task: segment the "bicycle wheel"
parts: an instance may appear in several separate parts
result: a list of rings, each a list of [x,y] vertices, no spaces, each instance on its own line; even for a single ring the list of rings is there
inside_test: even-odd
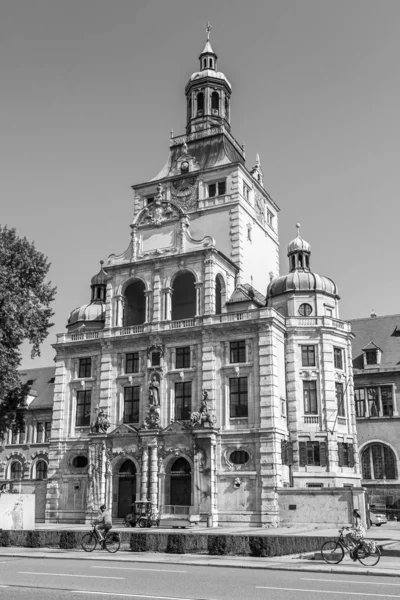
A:
[[[105,543],[105,547],[108,552],[113,553],[117,552],[119,550],[120,546],[120,539],[118,533],[111,533],[106,536]]]
[[[323,560],[329,564],[336,564],[340,563],[343,559],[345,554],[343,546],[336,540],[329,540],[322,545],[321,549],[321,553]]]
[[[381,551],[378,545],[373,553],[368,551],[368,550],[361,547],[356,550],[356,554],[358,559],[360,563],[366,566],[375,566],[379,562],[381,555]]]
[[[94,534],[90,532],[83,536],[81,542],[81,546],[85,552],[91,552],[95,549],[97,544],[97,540]]]

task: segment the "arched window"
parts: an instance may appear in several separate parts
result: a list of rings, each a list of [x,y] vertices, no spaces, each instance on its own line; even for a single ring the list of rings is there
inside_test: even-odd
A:
[[[392,480],[397,479],[396,466],[396,459],[393,451],[386,445],[376,443],[369,446],[362,452],[362,478],[367,480],[382,479]]]
[[[199,92],[197,95],[197,111],[204,111],[204,94],[203,92]]]
[[[15,461],[11,464],[10,473],[10,479],[15,480],[21,480],[22,478],[22,466],[20,462],[19,461]]]
[[[221,314],[222,312],[223,296],[223,281],[221,277],[222,276],[217,275],[215,283],[215,314]]]
[[[123,462],[119,469],[119,475],[125,476],[129,476],[137,474],[136,473],[136,469],[135,465],[132,461],[128,459]]]
[[[227,97],[225,97],[225,117],[228,121],[229,119],[229,101]]]
[[[213,111],[219,111],[219,96],[217,92],[215,90],[211,95],[211,107]]]
[[[196,314],[196,298],[195,279],[192,273],[188,272],[181,273],[175,279],[172,286],[173,291],[172,298],[172,309],[171,320],[179,320],[193,318]]]
[[[43,480],[47,479],[48,470],[48,466],[46,462],[43,460],[41,460],[37,462],[36,469],[36,479],[39,480]]]
[[[143,281],[137,280],[130,284],[125,291],[124,320],[124,326],[140,325],[146,321],[146,308],[145,287]]]

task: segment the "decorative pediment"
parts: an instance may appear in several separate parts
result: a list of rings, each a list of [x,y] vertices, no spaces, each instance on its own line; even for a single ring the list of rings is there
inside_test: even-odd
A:
[[[186,176],[172,181],[169,187],[171,199],[181,208],[185,211],[191,210],[196,207],[198,199],[198,177],[192,175],[190,176]]]
[[[135,427],[125,424],[121,424],[108,434],[110,436],[115,436],[119,435],[122,436],[131,435],[133,434],[137,436],[138,431]]]
[[[370,341],[367,345],[362,348],[363,353],[364,352],[368,350],[381,350],[374,342]]]
[[[167,427],[162,430],[162,433],[170,434],[174,434],[182,432],[187,432],[190,427],[190,426],[182,422],[178,421],[174,421],[167,426]]]
[[[149,225],[159,227],[165,222],[173,220],[178,220],[182,214],[182,209],[181,209],[173,203],[164,200],[163,187],[160,182],[157,187],[157,193],[152,203],[147,205],[141,210],[133,221],[132,225],[139,227]]]

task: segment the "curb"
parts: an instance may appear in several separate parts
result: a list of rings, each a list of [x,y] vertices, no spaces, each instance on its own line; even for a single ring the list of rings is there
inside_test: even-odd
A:
[[[216,567],[263,570],[273,570],[307,572],[365,575],[374,576],[400,577],[400,569],[391,569],[379,568],[372,570],[371,569],[353,568],[350,564],[348,568],[324,566],[326,564],[316,565],[307,564],[303,566],[297,563],[292,565],[277,562],[275,563],[267,562],[263,564],[239,563],[235,564],[209,561],[210,560],[201,561],[193,559],[188,562],[182,562],[181,556],[171,560],[166,561],[153,555],[150,557],[137,556],[133,557],[127,557],[112,555],[85,555],[84,553],[79,555],[68,555],[69,550],[65,550],[65,554],[48,554],[50,553],[30,554],[21,552],[5,553],[0,552],[0,557],[45,559],[57,559],[80,560],[118,562],[136,562],[152,564],[168,564],[175,565],[175,564],[191,566]]]

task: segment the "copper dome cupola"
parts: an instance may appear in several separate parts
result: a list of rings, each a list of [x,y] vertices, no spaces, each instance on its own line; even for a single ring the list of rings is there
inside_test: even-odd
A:
[[[104,261],[100,261],[101,268],[99,272],[91,278],[91,302],[76,308],[70,313],[68,320],[67,327],[69,331],[79,330],[83,325],[89,329],[98,329],[104,327],[105,319],[107,275],[103,267]]]
[[[186,132],[188,134],[222,125],[230,131],[230,100],[232,89],[231,85],[226,76],[221,72],[217,70],[217,55],[211,46],[210,37],[211,26],[208,22],[206,26],[207,38],[205,46],[199,57],[200,65],[200,70],[192,74],[186,86],[185,91],[187,99],[187,117]]]
[[[319,292],[339,299],[337,285],[329,278],[312,272],[310,268],[311,250],[310,244],[301,237],[299,231],[300,225],[296,223],[297,231],[297,236],[288,244],[287,253],[289,261],[289,273],[271,280],[267,292],[267,306],[268,304],[268,299],[284,294],[298,292]]]

